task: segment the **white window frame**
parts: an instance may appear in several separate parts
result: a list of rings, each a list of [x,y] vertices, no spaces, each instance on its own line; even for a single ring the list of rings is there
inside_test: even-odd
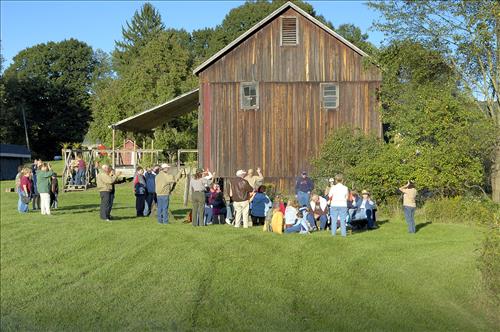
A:
[[[259,93],[259,83],[257,82],[241,82],[240,85],[240,109],[245,110],[255,110],[259,109],[259,100],[260,102]],[[254,106],[246,106],[242,103],[246,97],[245,98],[244,91],[245,87],[250,87],[248,86],[253,86],[255,87],[256,95],[256,105]]]
[[[326,83],[320,83],[320,96],[321,108],[327,110],[333,110],[338,109],[339,105],[340,94],[339,91],[339,83],[337,82],[330,82]],[[335,92],[336,90],[335,99],[335,106],[333,107],[329,107],[325,106],[325,97],[324,93],[325,89],[328,86],[334,86],[336,87]]]
[[[299,45],[299,24],[298,17],[296,16],[281,16],[280,19],[280,46],[286,47],[289,46],[295,46]],[[283,44],[283,19],[286,18],[291,18],[295,19],[296,23],[296,44]]]

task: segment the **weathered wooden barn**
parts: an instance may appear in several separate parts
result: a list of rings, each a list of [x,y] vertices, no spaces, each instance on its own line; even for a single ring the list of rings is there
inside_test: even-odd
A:
[[[363,60],[367,54],[291,2],[287,2],[195,69],[194,73],[199,77],[199,89],[185,95],[193,100],[194,93],[199,94],[199,125],[198,146],[200,167],[215,169],[220,177],[233,177],[238,169],[262,167],[267,182],[273,182],[283,190],[291,190],[295,177],[303,170],[310,170],[310,161],[318,152],[328,133],[337,128],[347,125],[380,135],[382,128],[378,113],[376,92],[381,83],[381,72],[374,66],[367,66]],[[168,103],[153,109],[156,114],[174,112],[165,107]],[[128,123],[116,123],[118,129]]]

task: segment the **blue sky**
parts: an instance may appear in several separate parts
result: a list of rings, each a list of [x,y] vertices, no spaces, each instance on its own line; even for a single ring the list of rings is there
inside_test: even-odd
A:
[[[99,48],[107,52],[113,51],[114,42],[121,39],[121,27],[130,20],[136,10],[140,9],[144,1],[10,1],[2,0],[0,4],[1,8],[1,53],[5,60],[4,67],[8,66],[11,62],[13,57],[21,50],[34,45],[50,41],[59,41],[70,38],[75,38],[85,42],[95,49]],[[150,1],[159,11],[166,26],[190,31],[206,27],[213,27],[220,23],[228,12],[233,8],[241,5],[244,1]],[[368,31],[377,14],[369,9],[362,1],[309,1],[313,6],[318,14],[322,15],[336,26],[345,23],[352,23],[358,26],[370,35],[370,41],[378,45],[384,37],[380,32]]]

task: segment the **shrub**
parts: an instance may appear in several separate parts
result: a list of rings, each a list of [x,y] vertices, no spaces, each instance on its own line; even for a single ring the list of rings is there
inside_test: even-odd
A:
[[[500,229],[497,222],[497,225],[493,225],[487,235],[482,244],[481,253],[479,259],[479,268],[481,272],[485,288],[491,293],[492,297],[496,303],[500,303]]]
[[[458,196],[451,198],[440,198],[429,200],[424,204],[423,212],[426,216],[426,219],[439,223],[460,223],[469,224],[496,225],[498,228],[499,222],[499,213],[500,209],[499,205],[490,200],[478,198],[471,198]]]

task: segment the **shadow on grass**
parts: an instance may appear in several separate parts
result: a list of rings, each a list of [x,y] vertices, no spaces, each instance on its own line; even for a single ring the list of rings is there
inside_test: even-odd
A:
[[[418,231],[419,233],[420,229],[421,229],[433,223],[430,221],[428,221],[424,223],[417,224],[415,229],[417,233]]]
[[[182,218],[180,219],[185,218],[191,209],[186,208],[184,209],[179,209],[173,210],[171,211],[175,218],[177,219]]]

